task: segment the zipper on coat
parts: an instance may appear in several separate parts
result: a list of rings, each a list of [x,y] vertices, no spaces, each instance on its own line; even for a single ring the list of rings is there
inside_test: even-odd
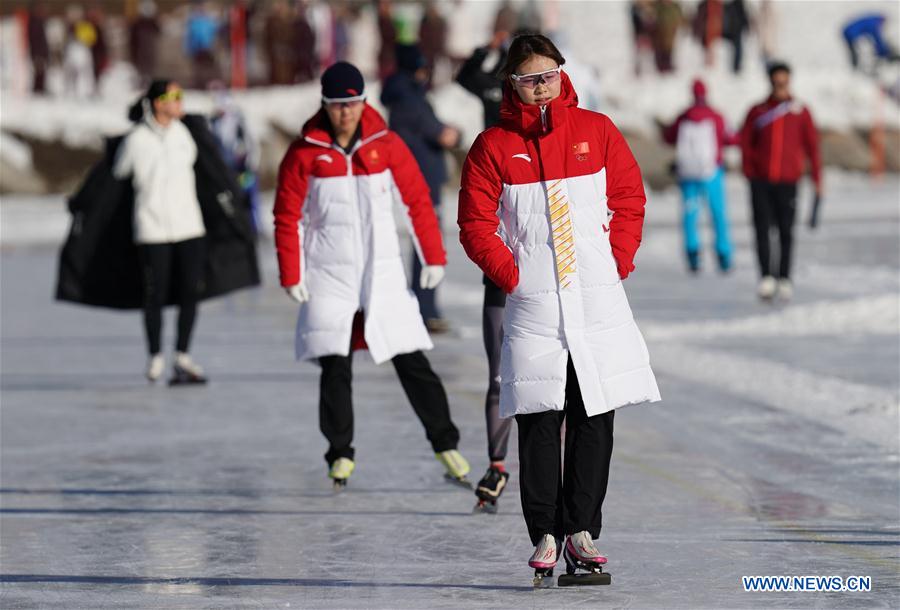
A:
[[[542,133],[546,133],[548,130],[547,119],[546,114],[547,106],[540,106],[540,114],[542,129]]]
[[[358,185],[353,178],[352,163],[352,157],[361,146],[363,141],[358,140],[349,153],[337,144],[333,145],[334,149],[341,153],[345,158],[347,166],[347,171],[346,175],[349,179],[355,214],[354,231],[355,233],[354,246],[360,266],[358,271],[361,289],[365,276],[365,272],[366,260],[363,255],[362,232],[362,220],[360,206],[360,199],[358,191]],[[359,305],[362,306],[362,292],[359,293]]]

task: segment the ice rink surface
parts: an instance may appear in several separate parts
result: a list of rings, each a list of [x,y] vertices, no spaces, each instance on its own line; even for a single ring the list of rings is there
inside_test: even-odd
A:
[[[143,347],[139,314],[92,310],[52,302],[57,252],[49,246],[5,246],[2,255],[2,418],[0,422],[0,608],[528,608],[532,607],[737,608],[775,607],[894,608],[900,606],[900,492],[898,452],[898,303],[900,248],[897,178],[874,184],[858,176],[830,175],[821,229],[798,228],[795,301],[787,307],[762,306],[754,297],[756,275],[743,181],[728,181],[737,252],[735,272],[724,277],[717,273],[708,247],[705,272],[693,279],[683,271],[677,193],[652,194],[638,270],[625,284],[646,338],[664,402],[619,410],[604,528],[598,546],[610,557],[611,587],[533,591],[527,561],[531,551],[519,505],[516,474],[495,516],[472,515],[473,494],[446,484],[390,366],[374,367],[366,354],[357,354],[355,372],[357,470],[344,494],[331,493],[317,421],[317,368],[291,360],[295,309],[276,284],[272,243],[260,244],[266,287],[202,306],[194,353],[212,377],[209,387],[179,390],[145,384]],[[429,357],[445,381],[475,481],[487,466],[482,405],[487,376],[480,329],[481,278],[457,244],[453,209],[444,218],[451,266],[440,296],[455,332],[439,338]],[[742,575],[871,576],[871,593],[747,593],[740,584]],[[16,202],[6,202],[3,231],[16,231]],[[806,217],[809,193],[802,191],[801,214]],[[508,465],[517,471],[514,440]]]

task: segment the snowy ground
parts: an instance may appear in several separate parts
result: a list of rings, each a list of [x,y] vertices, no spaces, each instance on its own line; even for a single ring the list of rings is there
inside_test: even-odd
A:
[[[203,306],[195,353],[211,372],[210,386],[183,392],[145,385],[139,317],[52,303],[57,229],[65,226],[61,200],[2,202],[2,426],[0,430],[0,606],[7,608],[241,607],[410,608],[634,607],[639,608],[900,607],[900,482],[898,478],[898,323],[900,252],[897,178],[875,185],[860,177],[831,174],[823,226],[816,233],[798,229],[797,301],[788,307],[767,308],[756,302],[744,183],[729,181],[737,254],[735,273],[688,278],[682,269],[676,194],[653,194],[637,273],[627,281],[630,300],[645,333],[664,401],[619,411],[611,480],[600,547],[609,554],[613,586],[587,590],[532,591],[526,560],[531,551],[521,516],[515,475],[497,516],[471,515],[473,495],[446,484],[390,368],[373,366],[364,354],[356,362],[358,468],[345,495],[333,496],[325,477],[324,446],[316,425],[317,369],[291,361],[294,309],[276,284],[271,242],[261,245],[266,287]],[[486,466],[482,403],[487,374],[480,339],[480,279],[448,228],[449,276],[441,295],[455,333],[439,339],[430,357],[445,381],[476,479]],[[872,593],[744,593],[741,575],[871,575]],[[43,235],[21,210],[42,209]],[[514,440],[509,465],[518,468]]]

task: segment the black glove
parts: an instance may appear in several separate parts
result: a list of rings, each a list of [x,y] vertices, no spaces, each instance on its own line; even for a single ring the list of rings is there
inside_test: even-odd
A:
[[[818,218],[821,198],[817,193],[814,197],[808,223],[810,229],[814,229],[817,228],[818,222]]]

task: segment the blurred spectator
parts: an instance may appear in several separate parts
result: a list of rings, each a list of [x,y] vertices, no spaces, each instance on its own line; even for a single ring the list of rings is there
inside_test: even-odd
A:
[[[721,114],[708,105],[705,83],[698,79],[693,83],[692,90],[694,98],[693,104],[677,118],[675,122],[663,129],[663,139],[669,144],[676,146],[676,167],[683,200],[683,216],[684,246],[689,268],[694,274],[700,270],[701,254],[701,240],[696,226],[702,205],[702,199],[706,199],[713,222],[716,237],[715,246],[720,269],[724,272],[730,270],[732,258],[732,245],[730,237],[724,181],[723,150],[725,146],[739,144],[737,136],[728,130]]]
[[[434,0],[430,0],[426,5],[425,11],[421,21],[418,35],[420,48],[425,60],[429,75],[428,86],[431,86],[436,64],[446,57],[447,22],[438,9],[437,4]]]
[[[139,6],[137,18],[132,22],[130,27],[129,46],[131,59],[138,74],[141,88],[147,87],[156,74],[158,54],[158,45],[161,32],[160,26],[157,16],[157,8],[154,0],[142,0]]]
[[[389,111],[389,127],[399,135],[412,152],[428,185],[436,213],[440,219],[441,190],[448,177],[443,150],[459,145],[460,131],[442,123],[436,116],[426,97],[426,85],[428,78],[426,60],[416,45],[397,45],[395,54],[398,70],[386,80],[380,100]],[[412,288],[419,302],[420,310],[430,332],[447,332],[448,324],[442,317],[437,304],[435,289],[422,289],[418,280],[422,269],[418,256],[413,256]]]
[[[269,65],[269,83],[273,85],[287,85],[293,83],[296,75],[297,53],[296,35],[297,31],[288,4],[285,0],[278,0],[274,4],[266,22],[265,31],[265,43],[266,53]]]
[[[83,8],[79,5],[69,5],[66,12],[67,28],[67,38],[64,51],[63,64],[67,94],[76,97],[87,97],[93,94],[95,87],[93,61],[91,47],[96,43],[97,37],[96,29],[92,23],[84,18]]]
[[[214,109],[210,119],[210,127],[218,142],[223,160],[234,172],[241,188],[247,197],[250,207],[254,232],[259,235],[258,200],[258,186],[257,173],[259,162],[259,148],[255,139],[248,129],[244,115],[226,88],[220,88],[214,92]]]
[[[542,31],[542,18],[541,11],[536,0],[527,0],[518,13],[518,18],[517,29],[530,32],[538,32]]]
[[[335,61],[335,30],[334,12],[330,2],[314,1],[308,3],[304,0],[301,0],[298,5],[298,10],[303,13],[303,7],[306,6],[305,13],[308,21],[313,31],[315,40],[313,58],[313,64],[314,74],[319,74],[321,66],[331,66]]]
[[[350,24],[351,16],[350,11],[345,4],[341,3],[334,6],[334,50],[336,62],[346,61],[349,55],[350,39]]]
[[[227,34],[226,38],[228,42],[230,74],[229,82],[232,89],[245,89],[248,85],[248,66],[250,51],[250,24],[255,8],[249,4],[249,0],[237,0],[230,3],[227,10],[227,20],[224,29]]]
[[[744,0],[732,0],[726,4],[724,11],[722,29],[722,37],[730,43],[733,49],[732,62],[732,71],[736,74],[740,72],[742,68],[743,52],[743,37],[745,32],[749,31],[750,27],[750,20]]]
[[[192,6],[187,20],[186,29],[185,50],[192,62],[193,70],[194,86],[201,89],[206,89],[209,83],[220,78],[219,70],[215,54],[215,47],[219,31],[219,21],[205,1],[195,1]]]
[[[768,67],[775,55],[777,43],[777,12],[773,0],[761,0],[758,16],[756,22],[756,34],[759,40],[760,48],[764,65]]]
[[[860,41],[868,39],[872,46],[876,60],[881,59],[889,61],[895,61],[900,59],[896,51],[884,38],[882,32],[886,19],[885,15],[880,13],[872,13],[856,17],[843,28],[843,37],[847,45],[850,56],[851,63],[854,68],[859,68],[859,57],[857,45]]]
[[[809,160],[817,198],[822,196],[821,166],[818,133],[808,108],[793,98],[790,89],[790,69],[785,63],[773,63],[768,69],[772,93],[766,100],[752,107],[745,120],[741,133],[743,172],[750,182],[753,215],[761,280],[758,287],[758,297],[767,301],[777,297],[782,300],[789,300],[794,292],[790,278],[792,258],[793,230],[796,214],[797,183],[804,171],[805,161]],[[770,228],[777,227],[780,240],[776,264],[772,264],[770,241]]]
[[[519,19],[518,14],[512,5],[511,0],[503,0],[498,10],[495,18],[494,29],[495,32],[514,32],[518,29]]]
[[[503,81],[499,74],[500,69],[505,63],[510,40],[510,31],[498,30],[494,35],[490,43],[485,46],[476,48],[472,55],[464,62],[456,77],[457,82],[465,89],[479,98],[482,103],[484,112],[484,130],[499,123]],[[491,53],[494,55],[489,68],[484,67]]]
[[[656,0],[655,7],[653,42],[654,52],[657,69],[661,73],[668,73],[674,71],[673,55],[675,43],[678,31],[683,23],[683,14],[679,2],[672,0]]]
[[[95,32],[95,38],[94,42],[90,47],[93,63],[93,71],[95,86],[95,90],[99,83],[100,77],[107,68],[109,63],[109,56],[108,47],[104,30],[104,26],[106,19],[102,10],[97,4],[93,4],[87,14],[87,19],[93,27]]]
[[[652,55],[653,45],[653,34],[655,11],[651,0],[633,0],[630,7],[630,11],[634,40],[634,50],[635,54],[634,65],[635,76],[641,76],[644,56],[648,54]]]
[[[46,93],[46,74],[50,59],[50,51],[46,31],[47,9],[45,2],[36,2],[31,7],[28,14],[28,25],[27,32],[29,52],[33,68],[33,84],[32,88],[35,93]]]
[[[295,76],[295,82],[305,83],[314,79],[317,72],[318,62],[316,47],[316,34],[308,18],[305,3],[299,2],[294,20],[294,36],[297,46]]]
[[[724,4],[723,0],[701,0],[697,8],[693,22],[694,35],[700,43],[704,51],[706,65],[711,67],[714,63],[714,49],[715,43],[722,35]]]
[[[397,34],[392,13],[392,6],[390,0],[376,0],[377,5],[379,38],[380,38],[378,57],[378,76],[382,81],[395,71],[396,67],[395,48],[397,38]]]

